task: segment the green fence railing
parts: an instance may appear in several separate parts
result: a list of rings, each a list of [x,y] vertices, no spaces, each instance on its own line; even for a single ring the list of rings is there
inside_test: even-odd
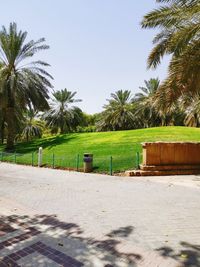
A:
[[[138,169],[141,162],[142,157],[141,152],[137,151],[133,151],[127,156],[124,152],[120,155],[116,154],[108,156],[108,155],[103,156],[93,153],[93,172],[98,173],[103,173],[113,175],[113,174],[123,172],[130,169]],[[56,169],[64,169],[78,171],[83,171],[83,154],[67,155],[62,155],[54,153],[47,153],[45,150],[42,155],[42,167],[47,167]],[[29,153],[24,154],[15,152],[11,153],[0,151],[0,161],[3,162],[28,165],[34,166],[38,166],[38,153],[37,151]]]

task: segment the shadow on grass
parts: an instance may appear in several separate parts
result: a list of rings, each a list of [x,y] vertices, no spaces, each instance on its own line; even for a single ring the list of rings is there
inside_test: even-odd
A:
[[[44,148],[48,148],[50,149],[54,147],[70,141],[77,138],[77,136],[75,135],[71,135],[71,134],[69,135],[59,135],[52,137],[44,139],[37,139],[33,141],[27,142],[22,142],[17,144],[15,148],[15,149],[18,153],[22,153],[24,154],[37,151],[40,146]]]
[[[120,239],[116,239],[116,237],[126,238],[134,231],[132,226],[123,227],[112,231],[101,240],[96,239],[85,236],[83,231],[80,226],[74,223],[69,223],[63,222],[57,219],[56,215],[37,215],[32,217],[28,216],[23,216],[13,215],[11,216],[0,216],[0,256],[1,254],[0,266],[5,266],[2,264],[8,264],[8,266],[32,266],[47,266],[45,261],[50,260],[62,266],[75,267],[79,267],[84,265],[89,266],[115,267],[122,266],[135,266],[136,262],[142,259],[141,255],[134,253],[127,253],[119,251],[117,247],[121,242]],[[26,263],[26,257],[29,256],[29,264]],[[125,265],[120,265],[123,261]]]

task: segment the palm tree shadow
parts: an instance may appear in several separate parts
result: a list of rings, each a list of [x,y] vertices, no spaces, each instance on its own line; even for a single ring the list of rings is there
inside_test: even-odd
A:
[[[164,257],[168,257],[172,258],[181,262],[181,266],[184,267],[200,267],[200,245],[194,245],[187,242],[180,242],[180,245],[184,248],[177,252],[172,248],[167,246],[156,249],[156,251],[158,251],[160,255]]]
[[[119,262],[124,261],[127,266],[135,267],[137,261],[142,259],[141,255],[134,253],[126,253],[119,250],[117,246],[121,243],[120,239],[115,239],[114,236],[127,237],[132,233],[133,229],[131,226],[123,227],[112,231],[101,240],[85,236],[83,231],[77,223],[68,223],[61,221],[54,215],[36,215],[31,217],[26,215],[25,216],[14,215],[10,216],[0,216],[0,254],[3,255],[0,262],[0,267],[4,262],[8,263],[9,259],[14,259],[16,260],[15,264],[18,264],[17,255],[23,255],[24,251],[26,255],[32,253],[32,261],[37,267],[38,253],[56,260],[58,256],[63,259],[71,257],[71,261],[78,261],[74,266],[81,266],[89,264],[89,266],[96,266],[97,262],[101,264],[97,266],[110,267],[116,267],[121,266]],[[5,236],[15,230],[12,226],[13,224],[18,226],[21,230],[21,235],[18,236],[5,241]],[[45,256],[44,258],[44,265],[42,265],[42,261],[40,256],[40,266],[45,266]],[[22,233],[22,231],[29,231],[28,235]],[[49,251],[54,254],[49,255]],[[32,252],[37,252],[37,255]]]
[[[134,228],[133,226],[128,226],[126,227],[120,227],[119,229],[111,231],[111,232],[106,235],[109,237],[118,237],[125,238],[127,237],[133,232]]]
[[[54,136],[45,140],[45,139],[35,141],[19,143],[16,146],[16,150],[18,153],[22,153],[24,154],[37,151],[40,146],[44,148],[44,149],[47,148],[51,149],[51,148],[55,147],[64,143],[70,142],[72,140],[77,138],[77,136],[75,135],[69,134],[71,135],[60,135]]]

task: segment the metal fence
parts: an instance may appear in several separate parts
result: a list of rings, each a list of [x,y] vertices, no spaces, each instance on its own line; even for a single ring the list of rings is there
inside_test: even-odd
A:
[[[113,175],[113,174],[123,172],[129,169],[138,169],[142,158],[142,155],[140,151],[131,151],[130,155],[126,157],[119,155],[112,155],[100,156],[93,153],[93,172],[99,173],[103,173]],[[41,167],[46,167],[58,169],[62,169],[78,171],[83,171],[83,154],[69,155],[62,155],[54,153],[48,153],[44,151],[42,155],[42,162]],[[11,153],[0,151],[0,162],[6,162],[34,166],[38,166],[38,151],[35,152],[22,154],[23,153]]]

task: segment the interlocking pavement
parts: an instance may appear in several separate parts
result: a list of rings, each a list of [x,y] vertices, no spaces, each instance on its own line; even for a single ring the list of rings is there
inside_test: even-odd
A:
[[[198,176],[145,178],[128,178],[86,174],[28,167],[1,163],[0,168],[0,267],[11,266],[37,266],[42,267],[46,266],[53,267],[61,266],[76,267],[80,266],[93,267],[176,267],[183,266],[196,267],[200,266],[200,196],[199,192],[200,180]]]

